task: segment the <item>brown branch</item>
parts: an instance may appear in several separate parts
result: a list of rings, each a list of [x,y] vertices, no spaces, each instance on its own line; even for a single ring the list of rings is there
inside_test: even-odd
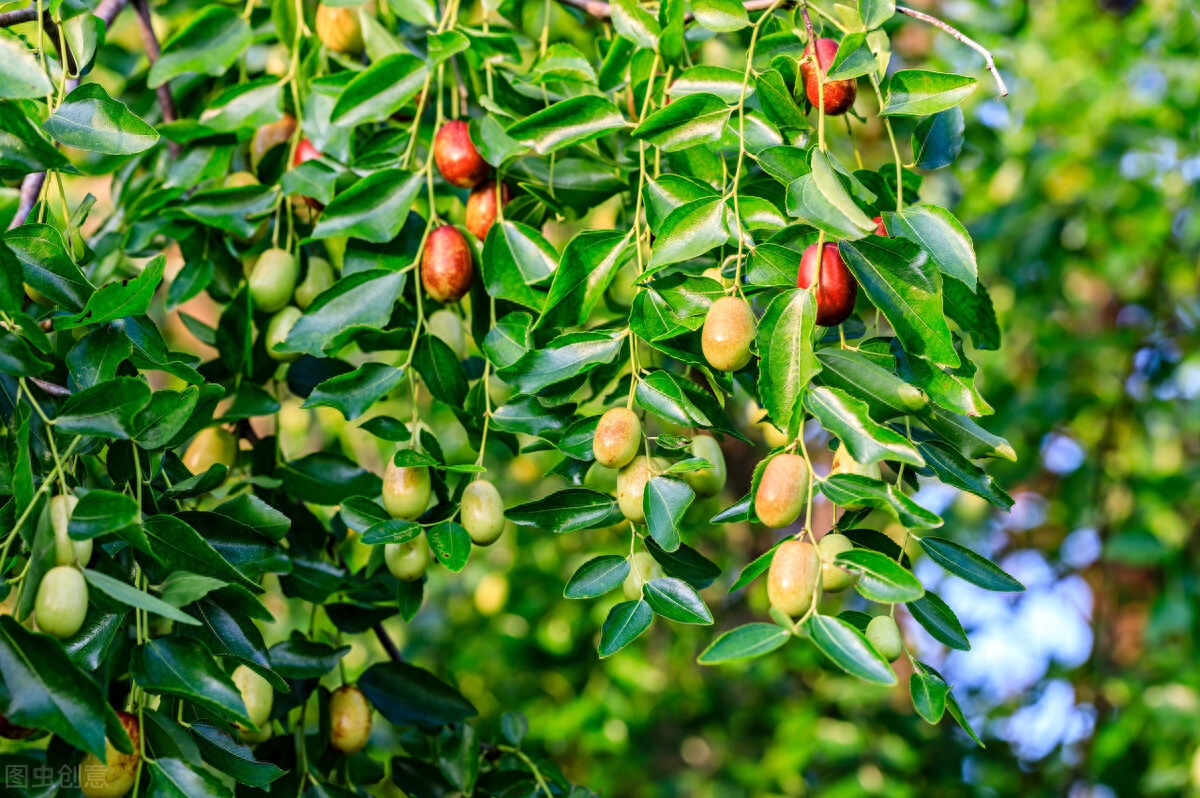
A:
[[[15,25],[33,21],[37,18],[37,14],[36,7],[32,5],[29,7],[8,12],[0,13],[0,27],[9,27]]]
[[[161,54],[161,48],[153,29],[150,8],[147,0],[132,0],[147,57],[151,65],[157,62]],[[162,83],[156,90],[163,123],[170,123],[176,121],[178,117],[176,109],[168,83]],[[178,157],[181,151],[180,146],[177,142],[169,141],[168,146],[169,152],[172,158]]]
[[[392,661],[397,662],[404,662],[403,658],[399,650],[386,631],[381,623],[375,623],[372,628],[376,636]]]
[[[813,49],[813,60],[817,63],[818,71],[820,71],[819,58],[817,51],[817,40],[814,28],[809,13],[807,2],[802,2],[801,7],[801,12],[806,31],[810,45]]]
[[[989,50],[945,22],[935,17],[916,10],[898,5],[896,9],[897,12],[925,22],[942,30],[960,42],[973,49],[984,57],[986,69],[992,74],[998,86],[1001,98],[1008,95],[1008,89],[995,65],[993,57]]]

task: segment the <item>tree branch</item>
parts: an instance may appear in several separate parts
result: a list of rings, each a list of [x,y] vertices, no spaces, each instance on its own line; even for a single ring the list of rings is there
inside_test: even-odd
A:
[[[150,8],[147,0],[132,0],[145,50],[151,66],[156,63],[161,54],[161,48],[153,29]],[[176,121],[178,116],[168,82],[157,87],[156,92],[161,111],[163,123],[170,123]],[[178,157],[180,153],[180,146],[177,142],[168,141],[168,149],[172,158]]]
[[[36,19],[37,14],[35,6],[32,5],[26,8],[0,13],[0,27],[9,27],[15,25],[33,21]]]
[[[392,661],[397,662],[404,662],[403,658],[399,650],[381,623],[375,623],[372,628],[376,636]]]
[[[593,17],[600,19],[612,18],[611,5],[603,0],[559,0],[564,4],[574,7]],[[742,4],[744,9],[749,12],[764,10],[775,4],[774,0],[748,0]],[[695,16],[689,12],[684,18],[690,22]],[[790,5],[789,2],[782,5]]]
[[[984,58],[986,68],[993,76],[998,86],[1001,98],[1008,95],[1008,89],[995,65],[993,57],[989,50],[945,22],[935,17],[916,10],[898,5],[896,9],[897,12],[925,22],[942,30],[960,42],[980,53]]]

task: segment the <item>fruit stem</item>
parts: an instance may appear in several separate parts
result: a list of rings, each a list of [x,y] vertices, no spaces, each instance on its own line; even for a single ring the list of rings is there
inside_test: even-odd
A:
[[[30,404],[40,417],[45,427],[50,450],[56,466],[56,471],[63,493],[71,493],[66,480],[64,467],[56,446],[53,423],[47,416],[33,396],[25,378],[19,378],[19,387],[24,390]]]
[[[896,185],[897,212],[903,209],[903,165],[891,122],[890,117],[883,116],[882,119],[892,148],[896,171],[897,187]],[[876,95],[880,110],[884,104],[878,77],[873,72],[870,76],[871,83]]]
[[[508,746],[498,744],[497,749],[503,752],[514,755],[526,765],[534,776],[540,790],[544,793],[547,798],[553,798],[553,795],[539,768],[528,756],[518,749]]]

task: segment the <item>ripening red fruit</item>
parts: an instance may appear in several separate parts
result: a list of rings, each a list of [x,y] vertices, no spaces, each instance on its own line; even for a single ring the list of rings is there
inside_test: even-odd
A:
[[[129,754],[121,754],[106,738],[105,743],[105,761],[101,762],[93,753],[86,754],[79,766],[78,779],[79,786],[85,798],[118,798],[127,794],[134,786],[141,757],[140,724],[137,717],[127,712],[116,713],[131,741],[134,750]]]
[[[823,88],[825,114],[833,116],[842,115],[850,109],[856,99],[857,83],[855,79],[825,81]],[[800,66],[808,100],[815,107],[820,103],[822,90],[816,67],[812,60],[813,46],[811,42],[804,50],[806,60],[802,60]],[[822,77],[827,73],[830,65],[833,61],[838,48],[838,41],[826,38],[816,40],[816,55]]]
[[[426,292],[434,299],[443,303],[457,302],[468,292],[474,273],[472,254],[465,238],[453,225],[444,225],[431,232],[426,242],[421,265],[421,279]]]
[[[302,138],[298,143],[293,157],[292,164],[293,167],[297,166],[311,160],[319,158],[321,154],[308,138]],[[306,196],[302,198],[313,209],[319,211],[323,209],[324,205],[316,199]]]
[[[873,221],[876,225],[875,234],[884,237],[890,237],[881,215],[874,217]]]
[[[470,139],[468,124],[461,120],[452,120],[444,123],[436,135],[433,148],[434,159],[440,173],[451,184],[460,188],[473,188],[488,176],[490,168]]]
[[[481,241],[485,239],[497,216],[496,189],[495,181],[489,180],[479,185],[471,191],[466,204],[466,212],[465,225],[470,232]],[[507,184],[501,183],[502,204],[506,205],[510,199],[510,191]]]
[[[858,285],[841,256],[837,244],[826,242],[818,269],[817,244],[810,245],[803,253],[798,271],[797,286],[806,290],[816,282],[817,324],[826,327],[834,327],[846,321],[853,311],[857,295]]]

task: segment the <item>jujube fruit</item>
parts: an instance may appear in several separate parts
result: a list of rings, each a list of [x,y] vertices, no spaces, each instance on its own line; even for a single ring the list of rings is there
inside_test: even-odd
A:
[[[619,506],[626,519],[635,523],[644,523],[646,519],[644,509],[643,501],[646,484],[653,476],[666,470],[670,466],[665,460],[657,458],[638,457],[619,471],[618,475],[617,496]]]
[[[252,138],[250,145],[250,158],[252,167],[257,169],[259,163],[270,150],[291,140],[297,125],[296,119],[289,114],[285,114],[282,119],[259,127]]]
[[[384,473],[382,493],[385,508],[395,519],[414,520],[426,511],[431,495],[431,477],[427,467],[404,467],[395,465],[394,460],[389,460]]]
[[[490,167],[480,154],[470,138],[468,124],[461,120],[451,120],[443,124],[436,134],[433,145],[433,153],[436,165],[443,178],[456,187],[467,189],[473,188],[486,178],[490,171]]]
[[[428,318],[427,325],[430,332],[447,344],[460,360],[465,359],[467,352],[467,343],[462,319],[452,310],[443,308],[436,311]]]
[[[865,636],[878,653],[890,662],[896,661],[903,652],[903,641],[899,630],[892,617],[885,615],[873,617],[868,624]]]
[[[241,188],[260,185],[260,182],[253,173],[245,171],[230,173],[223,182],[223,188]]]
[[[268,324],[264,343],[268,356],[274,360],[282,362],[288,362],[293,361],[299,357],[300,353],[276,351],[275,346],[285,342],[293,326],[303,314],[301,310],[293,306],[288,306],[275,313]]]
[[[101,762],[94,754],[86,754],[79,765],[79,786],[85,798],[118,798],[127,794],[134,786],[141,757],[140,725],[136,716],[126,712],[116,712],[131,741],[133,750],[129,755],[118,751],[106,737],[105,744],[105,762]]]
[[[238,448],[237,439],[229,432],[219,427],[208,427],[200,431],[189,445],[182,458],[183,465],[193,474],[199,474],[205,472],[215,464],[220,463],[232,468],[236,462]]]
[[[485,480],[478,479],[471,482],[463,492],[460,509],[460,517],[462,525],[467,531],[473,543],[482,546],[488,546],[495,542],[503,532],[505,527],[504,506],[499,492],[493,484]]]
[[[24,739],[34,734],[37,730],[34,728],[21,726],[14,724],[4,715],[0,713],[0,738],[15,740]]]
[[[718,495],[724,488],[727,477],[727,470],[723,452],[718,441],[710,435],[698,435],[693,438],[691,447],[693,456],[707,460],[713,464],[713,468],[705,468],[695,471],[685,472],[680,475],[699,498],[707,498]]]
[[[317,36],[325,47],[336,52],[352,55],[360,54],[363,48],[362,27],[357,8],[319,4],[316,11],[315,22]]]
[[[817,324],[826,327],[834,327],[844,322],[852,314],[857,296],[858,284],[847,268],[836,243],[826,243],[818,265],[817,244],[811,245],[803,252],[798,272],[797,287],[807,289],[816,283]]]
[[[430,550],[424,539],[419,537],[413,540],[401,543],[387,544],[385,548],[385,563],[390,573],[398,579],[405,581],[417,581],[426,573],[431,557]]]
[[[835,564],[835,560],[838,555],[854,548],[852,541],[845,535],[834,533],[825,534],[819,541],[817,545],[822,561],[821,571],[822,577],[822,587],[825,592],[839,592],[853,585],[859,576]]]
[[[804,459],[798,455],[785,453],[773,457],[762,472],[754,502],[755,512],[761,522],[769,527],[780,528],[790,525],[796,520],[805,504],[807,492],[808,469]]]
[[[321,157],[321,153],[308,138],[302,138],[297,144],[292,160],[292,167],[298,166],[308,161]],[[300,196],[304,203],[310,208],[316,211],[321,211],[324,207],[323,203],[312,197],[306,196]],[[296,204],[293,196],[293,207],[305,212],[306,217],[312,215],[302,207]],[[349,9],[337,9],[341,10],[351,10]]]
[[[81,571],[73,566],[59,564],[45,573],[38,588],[35,601],[35,611],[38,630],[61,639],[72,637],[82,626],[87,615],[88,601],[87,583]]]
[[[471,251],[466,239],[458,229],[451,225],[444,225],[431,232],[426,242],[421,263],[421,277],[423,286],[431,298],[443,303],[457,302],[468,292],[474,275],[474,265]]]
[[[593,452],[597,463],[608,468],[618,469],[628,465],[637,454],[642,442],[642,430],[640,421],[636,413],[627,408],[612,408],[604,413],[597,424],[593,439]]]
[[[274,690],[268,681],[246,665],[240,665],[231,673],[231,679],[238,690],[246,709],[246,714],[255,727],[261,728],[270,720],[274,697]]]
[[[822,90],[824,101],[824,114],[833,116],[842,115],[850,109],[856,99],[857,91],[857,80],[851,79],[825,81],[824,86],[820,86],[817,67],[812,58],[814,48],[811,41],[804,51],[804,59],[799,63],[808,101],[815,107],[820,104]],[[820,67],[820,76],[826,75],[838,49],[838,41],[826,38],[816,39],[816,59]]]
[[[333,285],[335,279],[332,267],[326,259],[318,257],[310,257],[304,279],[296,286],[293,296],[294,303],[302,309],[307,309],[318,296]]]
[[[77,562],[82,566],[89,562],[93,549],[93,542],[90,538],[83,540],[72,540],[69,536],[69,521],[79,500],[72,494],[59,494],[52,497],[48,502],[51,524],[56,540],[56,565],[68,565]]]
[[[811,608],[820,573],[821,563],[816,547],[806,540],[791,539],[784,542],[776,550],[769,568],[767,585],[769,602],[775,608],[794,618],[801,616]]]
[[[663,575],[662,567],[648,552],[640,551],[634,554],[630,561],[630,572],[622,584],[623,597],[628,601],[635,601],[642,597],[644,584]]]
[[[372,724],[372,708],[366,697],[360,689],[351,685],[345,685],[333,691],[328,702],[330,721],[330,746],[343,754],[353,754],[365,748],[370,736]]]
[[[264,251],[255,263],[248,280],[249,292],[257,309],[269,313],[274,313],[288,304],[294,291],[298,275],[298,269],[295,257],[289,251],[279,248],[271,248]]]
[[[881,215],[872,218],[876,226],[875,234],[884,237],[890,237],[886,226]]]
[[[713,302],[705,318],[702,331],[702,351],[707,362],[715,369],[726,372],[737,371],[750,361],[750,347],[756,332],[756,317],[746,300],[726,295]]]
[[[488,180],[475,187],[469,195],[466,203],[465,226],[477,239],[483,241],[498,215],[496,182],[492,180]],[[503,205],[507,205],[510,199],[510,191],[507,184],[501,183],[500,191]]]

